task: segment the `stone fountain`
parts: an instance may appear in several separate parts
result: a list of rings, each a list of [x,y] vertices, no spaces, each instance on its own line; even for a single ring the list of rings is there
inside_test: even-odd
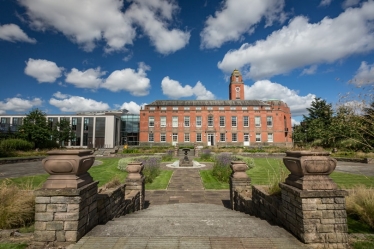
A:
[[[179,166],[182,167],[193,167],[193,162],[188,157],[188,152],[191,150],[187,148],[183,148],[185,149],[182,149],[184,153],[184,157],[179,160]]]

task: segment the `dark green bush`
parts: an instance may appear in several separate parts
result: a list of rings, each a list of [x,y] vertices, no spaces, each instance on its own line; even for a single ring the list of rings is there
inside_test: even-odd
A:
[[[39,149],[55,149],[60,147],[58,143],[55,141],[49,140],[47,140],[43,142],[39,145]]]
[[[13,151],[17,150],[26,151],[30,150],[34,148],[34,144],[25,140],[21,139],[5,139],[7,140],[2,140],[0,143],[0,150],[7,151]]]
[[[214,177],[218,180],[222,182],[228,182],[230,176],[232,171],[230,167],[231,161],[237,160],[236,159],[236,157],[229,153],[222,153],[216,156],[215,155],[215,160],[212,173]]]
[[[122,153],[124,154],[128,154],[139,153],[139,150],[135,148],[126,148],[128,149],[123,149]]]

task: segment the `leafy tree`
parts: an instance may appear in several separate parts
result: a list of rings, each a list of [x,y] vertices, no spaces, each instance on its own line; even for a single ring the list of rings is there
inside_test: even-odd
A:
[[[45,141],[50,140],[51,136],[51,132],[50,128],[47,123],[46,114],[40,110],[38,109],[34,109],[23,119],[23,123],[19,128],[19,137],[31,142],[34,142],[36,148],[39,148]]]
[[[66,142],[67,142],[75,137],[75,133],[72,130],[69,120],[63,119],[61,119],[56,125],[53,129],[53,135],[54,140],[59,141],[60,146],[63,146],[65,141]]]

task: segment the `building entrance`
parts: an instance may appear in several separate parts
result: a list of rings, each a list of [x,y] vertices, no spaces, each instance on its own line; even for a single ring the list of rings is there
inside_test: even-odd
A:
[[[208,133],[207,138],[208,147],[209,146],[214,146],[214,136],[215,138],[214,133]]]

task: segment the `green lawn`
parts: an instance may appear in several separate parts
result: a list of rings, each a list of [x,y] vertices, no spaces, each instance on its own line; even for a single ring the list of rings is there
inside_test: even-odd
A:
[[[161,170],[161,171],[160,175],[156,177],[152,183],[147,183],[145,187],[147,191],[148,190],[153,190],[162,189],[166,189],[169,183],[171,177],[173,173],[173,171],[169,170]]]
[[[24,249],[28,247],[28,245],[23,243],[19,244],[15,243],[0,243],[0,249]]]
[[[202,179],[203,184],[205,189],[229,189],[229,183],[224,183],[217,180],[212,174],[212,170],[200,170],[200,175]]]

